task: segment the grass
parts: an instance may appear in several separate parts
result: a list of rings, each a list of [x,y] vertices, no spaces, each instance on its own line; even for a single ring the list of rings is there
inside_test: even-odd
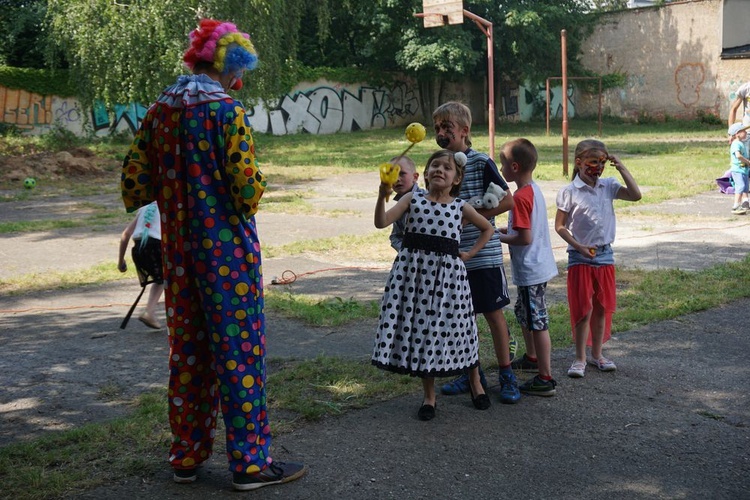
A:
[[[8,498],[51,498],[67,495],[126,477],[151,475],[162,469],[169,442],[164,393],[145,393],[139,397],[126,417],[113,421],[91,424],[24,443],[0,447],[0,481]],[[603,139],[614,153],[620,156],[644,189],[643,205],[714,189],[713,180],[726,169],[726,144],[723,127],[691,122],[639,125],[605,122]],[[274,413],[273,432],[285,433],[309,422],[365,407],[401,395],[419,392],[420,384],[416,379],[387,374],[370,366],[364,352],[361,360],[322,357],[311,360],[268,360],[269,407]],[[408,145],[400,128],[324,136],[256,136],[258,154],[270,184],[261,210],[297,214],[309,213],[310,199],[316,195],[306,184],[338,174],[371,171],[386,158],[397,154]],[[613,319],[616,333],[712,307],[750,295],[750,258],[739,262],[722,264],[699,271],[618,269],[618,310]],[[267,289],[266,307],[313,325],[334,326],[376,318],[378,304],[325,297],[301,296]],[[265,257],[319,252],[340,262],[358,260],[387,263],[392,259],[386,231],[264,248]],[[27,293],[53,288],[74,287],[136,277],[132,270],[123,275],[111,265],[105,264],[81,271],[27,276],[0,282],[0,295]],[[561,137],[556,133],[546,136],[543,123],[500,124],[496,139],[497,149],[504,141],[521,136],[531,138],[540,152],[540,162],[536,172],[538,179],[563,181],[560,147]],[[0,233],[56,230],[73,223],[76,227],[125,222],[103,207],[93,207],[93,215],[65,221],[38,221],[23,228],[0,224]],[[67,187],[76,196],[94,192],[117,192],[116,178],[111,181],[56,187],[17,192],[18,199],[38,199],[63,193]],[[571,345],[569,319],[566,303],[550,303],[551,333],[554,349]],[[60,147],[50,139],[26,139],[30,145],[16,139],[0,138],[0,154],[30,154]],[[75,144],[111,157],[114,163],[120,162],[128,141],[116,139]],[[481,358],[487,367],[496,366],[487,324],[480,318]],[[572,120],[570,144],[596,134],[596,123]],[[436,147],[429,141],[414,147],[414,159],[421,165]],[[486,129],[474,128],[473,138],[476,149],[487,151]],[[119,387],[105,384],[97,396],[105,400],[118,397]],[[510,311],[505,315],[513,332],[520,331]],[[324,213],[329,216],[345,216],[345,213]],[[628,215],[621,206],[619,214]]]

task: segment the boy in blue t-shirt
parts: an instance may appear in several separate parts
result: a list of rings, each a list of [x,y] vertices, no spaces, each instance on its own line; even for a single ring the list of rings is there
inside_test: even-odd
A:
[[[748,135],[747,130],[750,126],[737,122],[729,127],[728,132],[731,141],[730,150],[730,170],[733,182],[735,192],[732,210],[732,214],[742,215],[747,213],[750,209],[750,205],[748,201],[748,192],[750,189],[750,160],[748,160],[748,151],[745,142]]]

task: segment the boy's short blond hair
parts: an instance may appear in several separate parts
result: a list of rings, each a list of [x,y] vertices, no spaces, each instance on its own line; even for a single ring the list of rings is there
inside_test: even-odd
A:
[[[465,104],[454,101],[449,101],[437,107],[432,114],[433,122],[436,123],[442,121],[452,121],[460,127],[466,126],[468,130],[466,141],[467,146],[471,147],[472,143],[470,137],[472,120],[471,111]]]

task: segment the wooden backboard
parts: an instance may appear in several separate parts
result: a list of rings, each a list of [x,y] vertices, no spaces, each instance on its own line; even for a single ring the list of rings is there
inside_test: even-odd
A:
[[[446,24],[463,24],[463,0],[423,0],[423,20],[425,28],[443,26]]]

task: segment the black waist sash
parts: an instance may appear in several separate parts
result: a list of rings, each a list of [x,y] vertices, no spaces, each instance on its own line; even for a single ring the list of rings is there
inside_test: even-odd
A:
[[[459,256],[459,242],[454,239],[444,237],[407,232],[404,236],[403,243],[404,248],[423,250],[455,256]]]

